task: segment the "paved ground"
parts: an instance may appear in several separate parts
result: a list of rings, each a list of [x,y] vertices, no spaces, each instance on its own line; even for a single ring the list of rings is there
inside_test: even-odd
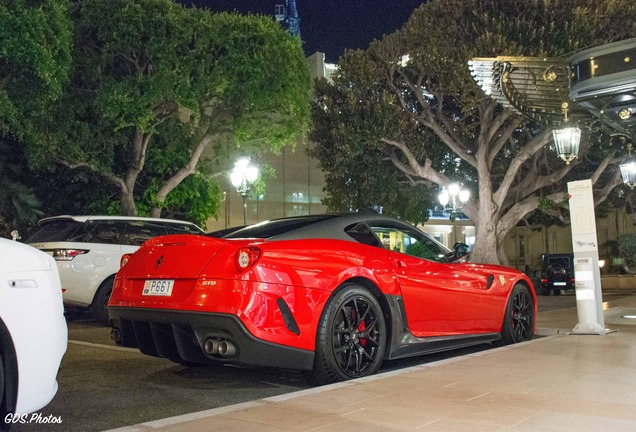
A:
[[[118,429],[117,432],[161,431],[165,432],[216,431],[266,432],[271,431],[340,431],[351,429],[368,431],[507,431],[636,431],[636,319],[624,318],[629,315],[636,315],[636,295],[605,302],[605,321],[615,332],[604,335],[566,335],[577,323],[576,308],[539,312],[538,321],[539,328],[555,336],[539,337],[529,342],[481,352],[385,373],[362,379],[302,391],[227,407],[199,412]]]

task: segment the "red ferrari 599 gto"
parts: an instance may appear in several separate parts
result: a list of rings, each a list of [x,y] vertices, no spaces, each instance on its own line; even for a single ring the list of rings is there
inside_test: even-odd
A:
[[[394,359],[492,342],[515,343],[530,340],[535,329],[536,297],[532,283],[523,273],[507,267],[469,263],[418,229],[399,220],[378,215],[357,213],[342,215],[316,215],[276,219],[240,229],[220,238],[198,235],[168,235],[147,240],[136,253],[123,257],[109,304],[113,339],[120,345],[139,348],[144,354],[166,358],[181,364],[211,364],[228,363],[305,370],[316,383],[328,383],[366,376],[376,372],[384,359]]]

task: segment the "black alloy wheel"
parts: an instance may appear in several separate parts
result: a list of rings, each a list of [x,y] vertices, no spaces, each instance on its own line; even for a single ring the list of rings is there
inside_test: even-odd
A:
[[[376,298],[366,289],[357,285],[347,285],[335,294],[326,306],[319,324],[316,343],[316,355],[311,378],[315,383],[323,384],[367,376],[377,372],[382,362],[386,348],[386,326],[383,312]]]
[[[533,298],[528,288],[524,285],[518,284],[513,287],[507,306],[502,329],[502,339],[505,344],[517,343],[527,341],[532,338],[533,334],[535,318]]]

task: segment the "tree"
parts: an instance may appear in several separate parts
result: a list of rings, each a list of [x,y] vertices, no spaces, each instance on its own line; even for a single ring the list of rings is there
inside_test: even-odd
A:
[[[313,141],[319,143],[310,150],[311,155],[316,158],[325,173],[325,181],[330,194],[323,203],[333,211],[372,210],[397,215],[413,222],[423,222],[427,220],[431,199],[428,186],[418,179],[407,176],[396,176],[391,168],[393,164],[385,154],[386,147],[376,137],[386,134],[393,136],[422,136],[414,123],[404,122],[398,105],[391,103],[394,98],[378,78],[379,70],[366,60],[364,52],[355,52],[341,59],[339,68],[344,74],[334,77],[334,83],[330,84],[325,80],[317,81],[315,88],[316,99],[313,108],[314,128],[311,135]]]
[[[620,181],[616,166],[619,160],[613,152],[589,144],[577,161],[567,165],[559,162],[549,145],[551,130],[504,109],[482,93],[470,76],[467,63],[473,57],[493,57],[499,55],[556,57],[584,48],[636,36],[636,5],[614,0],[530,0],[522,2],[511,0],[437,0],[421,5],[401,30],[373,43],[363,55],[369,70],[380,71],[374,78],[386,92],[374,101],[388,107],[400,106],[402,125],[407,124],[411,132],[400,134],[391,129],[375,130],[373,140],[385,144],[384,155],[391,160],[399,175],[443,186],[454,180],[474,184],[477,189],[462,211],[475,222],[477,232],[473,257],[480,262],[506,263],[503,245],[505,235],[544,201],[559,202],[565,199],[564,182],[568,175],[576,177],[576,170],[584,170],[594,183],[596,203],[601,202]],[[337,83],[341,90],[356,85],[358,71],[350,69],[347,58],[363,54],[349,52],[344,57]],[[326,115],[336,117],[341,105],[325,109]],[[365,116],[364,106],[358,116]]]
[[[7,236],[9,231],[25,224],[34,222],[41,213],[40,205],[24,174],[28,169],[21,140],[34,134],[33,122],[35,118],[46,114],[52,103],[61,95],[64,84],[67,80],[71,62],[71,23],[67,13],[67,0],[45,0],[38,2],[22,0],[0,2],[0,173],[0,230],[3,237]]]
[[[22,0],[14,0],[0,2],[0,133],[9,133],[22,138],[31,128],[30,119],[45,112],[52,101],[61,95],[71,65],[71,46],[72,36],[71,23],[67,13],[68,0],[45,0],[37,2]]]
[[[37,159],[42,165],[51,160],[74,169],[84,169],[98,174],[119,194],[119,212],[129,215],[139,214],[138,203],[152,216],[159,216],[163,208],[171,202],[184,206],[184,197],[192,192],[182,188],[179,199],[168,198],[187,178],[205,189],[202,199],[209,199],[215,188],[215,176],[226,169],[226,162],[235,151],[256,152],[266,148],[276,149],[292,144],[308,130],[311,82],[299,39],[287,34],[270,18],[223,13],[214,14],[202,9],[181,7],[168,0],[86,0],[75,4],[71,9],[75,30],[74,64],[71,85],[60,102],[56,113],[46,124],[47,143],[38,147]],[[205,210],[210,216],[216,209],[208,206]]]

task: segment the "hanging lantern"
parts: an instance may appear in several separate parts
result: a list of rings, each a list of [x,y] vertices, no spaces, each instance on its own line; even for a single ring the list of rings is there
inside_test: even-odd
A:
[[[624,183],[628,186],[633,189],[636,185],[636,163],[633,159],[630,162],[620,165],[621,174]]]
[[[556,151],[560,158],[566,162],[569,165],[572,160],[578,157],[580,143],[581,131],[578,127],[568,127],[570,128],[557,129],[553,130],[553,137],[556,148]]]

